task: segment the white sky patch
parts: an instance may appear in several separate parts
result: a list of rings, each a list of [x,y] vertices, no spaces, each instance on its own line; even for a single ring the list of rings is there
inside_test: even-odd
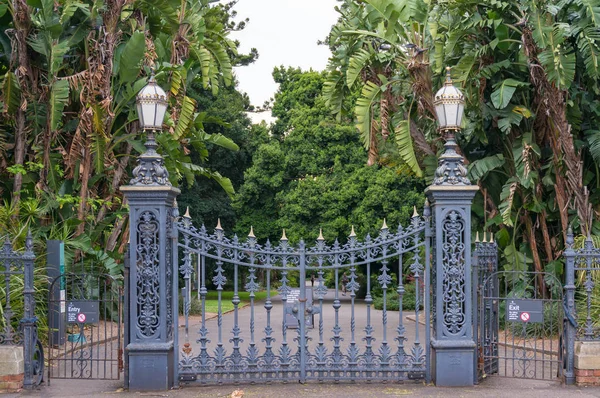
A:
[[[254,64],[234,69],[239,83],[239,89],[248,94],[253,105],[259,106],[274,95],[278,85],[273,81],[272,74],[274,66],[299,67],[305,70],[324,70],[330,53],[327,46],[317,44],[317,40],[324,40],[337,20],[339,14],[334,10],[337,0],[240,0],[234,8],[238,12],[236,22],[249,18],[251,19],[244,30],[232,33],[232,38],[239,40],[241,44],[240,51],[247,53],[253,47],[257,48],[260,57]]]

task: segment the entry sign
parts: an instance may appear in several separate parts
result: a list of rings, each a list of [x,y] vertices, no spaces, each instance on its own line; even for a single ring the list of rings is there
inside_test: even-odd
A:
[[[506,320],[512,322],[535,323],[543,323],[543,300],[527,299],[507,299],[506,316]]]
[[[68,301],[67,304],[67,322],[72,323],[98,323],[99,314],[99,310],[98,301]]]

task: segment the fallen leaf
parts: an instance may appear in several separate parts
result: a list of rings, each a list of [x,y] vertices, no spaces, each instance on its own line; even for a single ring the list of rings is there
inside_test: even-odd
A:
[[[230,398],[242,398],[244,395],[244,391],[242,390],[234,390],[230,396]]]

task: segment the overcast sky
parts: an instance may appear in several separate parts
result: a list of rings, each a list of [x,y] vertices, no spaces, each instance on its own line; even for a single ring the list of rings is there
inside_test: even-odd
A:
[[[253,47],[257,48],[260,58],[253,64],[235,69],[241,91],[248,93],[252,104],[259,106],[265,101],[274,96],[277,87],[272,78],[272,71],[275,66],[285,65],[305,69],[322,70],[326,67],[329,51],[328,47],[317,45],[317,41],[325,39],[338,15],[334,8],[337,0],[240,0],[234,8],[238,13],[236,20],[238,22],[246,18],[251,18],[246,28],[240,32],[233,32],[232,37],[241,41],[241,52],[247,52]]]

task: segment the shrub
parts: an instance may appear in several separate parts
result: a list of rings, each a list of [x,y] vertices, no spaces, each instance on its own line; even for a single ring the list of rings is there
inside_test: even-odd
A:
[[[404,311],[415,310],[416,304],[416,285],[413,283],[408,283],[404,285],[405,292],[403,296],[402,306]],[[386,309],[390,311],[399,311],[399,298],[395,287],[392,289],[388,289],[386,296]],[[373,302],[375,309],[382,310],[383,308],[383,296],[376,295]],[[419,293],[421,297],[420,308],[422,311],[423,307],[423,289],[421,288]]]

